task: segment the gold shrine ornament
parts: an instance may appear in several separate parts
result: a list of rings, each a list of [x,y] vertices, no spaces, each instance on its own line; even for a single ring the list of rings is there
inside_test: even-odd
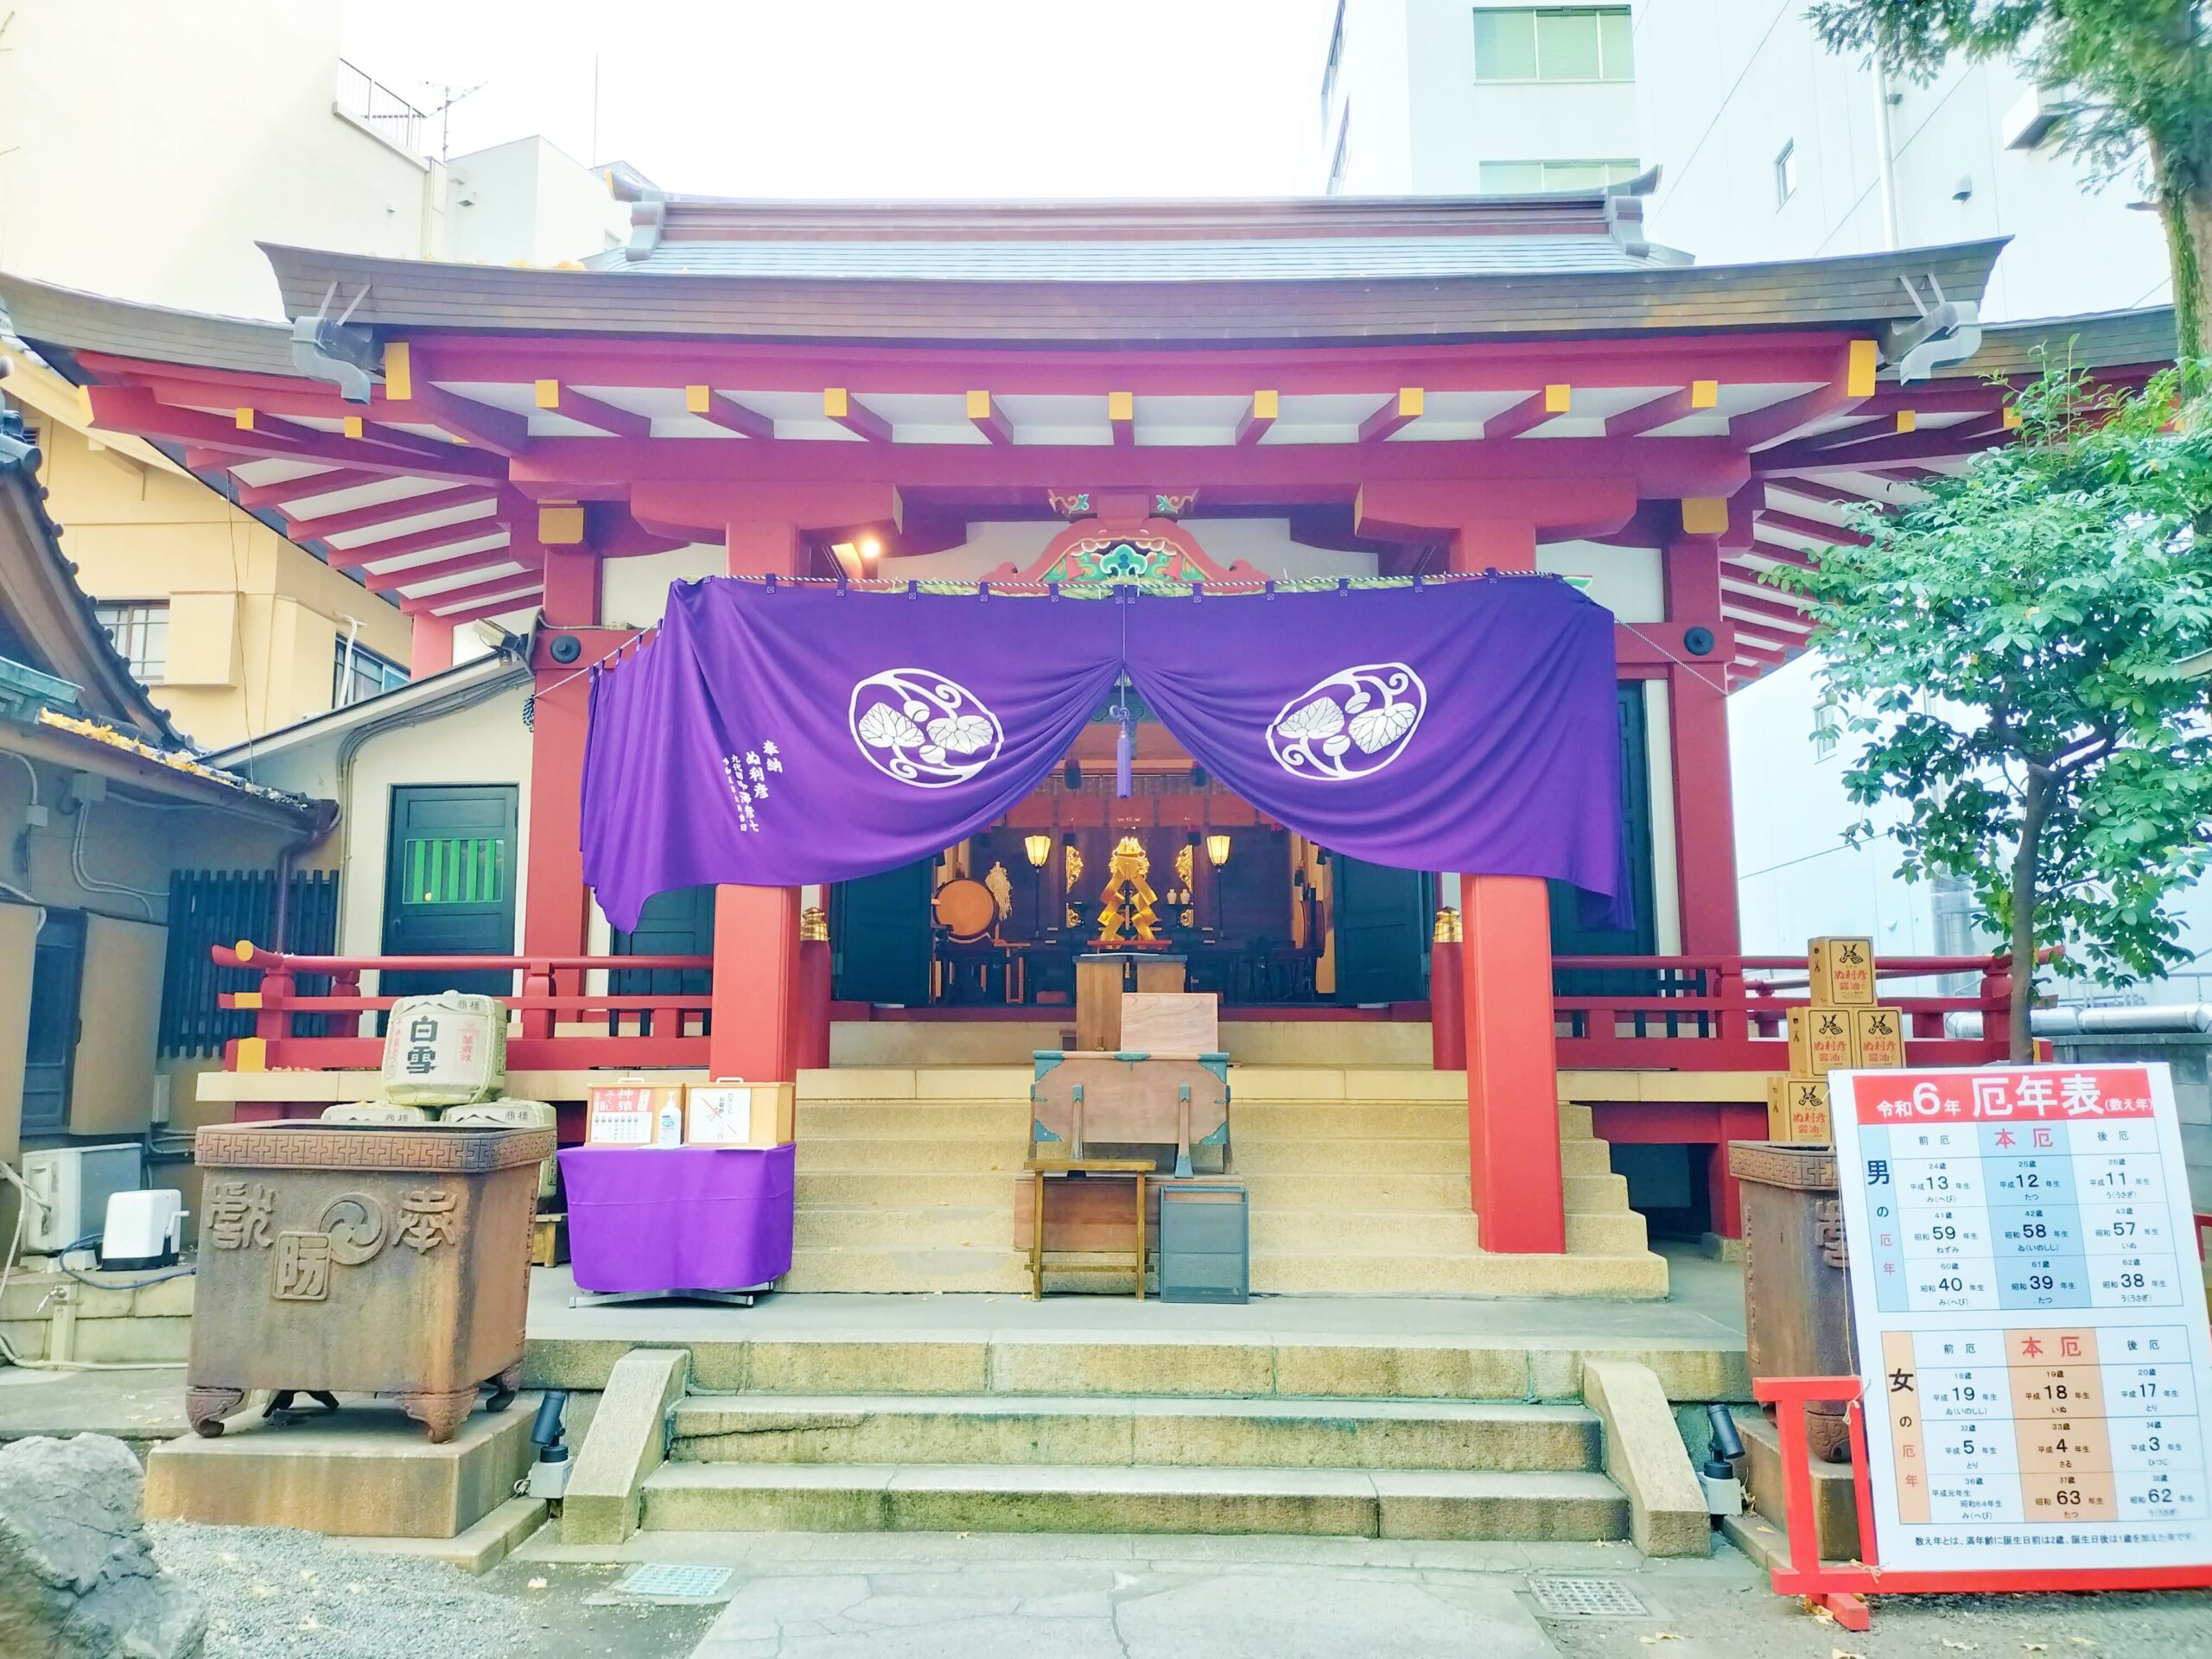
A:
[[[1151,861],[1140,839],[1128,835],[1117,843],[1109,861],[1109,880],[1101,895],[1103,907],[1097,918],[1100,931],[1097,942],[1100,945],[1158,941],[1155,925],[1158,919],[1153,903],[1158,896],[1147,880]]]

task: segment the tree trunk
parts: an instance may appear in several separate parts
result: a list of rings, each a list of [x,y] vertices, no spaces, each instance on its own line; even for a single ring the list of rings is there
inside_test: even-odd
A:
[[[2154,139],[2148,143],[2154,191],[2167,241],[2176,313],[2177,353],[2183,359],[2212,357],[2212,315],[2205,287],[2207,273],[2212,271],[2212,180]]]
[[[2034,1058],[2031,1018],[2033,1002],[2036,960],[2035,922],[2040,864],[2039,842],[2053,784],[2048,768],[2030,761],[2023,804],[2018,844],[2012,864],[2012,899],[2009,1058],[2013,1063],[2027,1063]]]

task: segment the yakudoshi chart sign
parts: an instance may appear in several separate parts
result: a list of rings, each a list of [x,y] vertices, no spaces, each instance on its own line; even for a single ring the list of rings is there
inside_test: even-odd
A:
[[[2207,1465],[2206,1415],[2212,1402],[2212,1347],[2171,1083],[2163,1065],[2100,1065],[1834,1073],[1832,1104],[1881,1566],[1886,1570],[2054,1570],[2212,1563],[2212,1468]]]

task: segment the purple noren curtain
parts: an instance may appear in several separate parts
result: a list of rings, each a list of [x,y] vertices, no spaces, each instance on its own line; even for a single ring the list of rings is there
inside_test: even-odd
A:
[[[585,873],[615,927],[630,929],[652,893],[703,882],[786,887],[859,877],[929,856],[998,819],[1044,781],[1123,673],[1192,758],[1258,810],[1333,851],[1398,868],[1560,878],[1599,898],[1616,921],[1624,917],[1612,617],[1553,577],[1501,576],[1403,587],[1165,597],[1121,589],[1104,598],[864,592],[719,579],[673,587],[660,636],[629,659],[594,672],[582,809]]]

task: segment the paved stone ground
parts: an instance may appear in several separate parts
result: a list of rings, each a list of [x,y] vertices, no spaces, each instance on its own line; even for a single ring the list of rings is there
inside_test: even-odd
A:
[[[1474,1545],[1344,1539],[945,1535],[654,1535],[633,1541],[632,1559],[733,1566],[728,1601],[718,1609],[590,1607],[585,1599],[611,1586],[616,1570],[562,1560],[558,1546],[530,1546],[482,1582],[490,1592],[533,1600],[531,1655],[685,1655],[699,1659],[1413,1659],[1464,1655],[1478,1659],[1833,1659],[1837,1653],[1877,1659],[2107,1655],[2114,1659],[2212,1659],[2212,1594],[1901,1600],[1878,1607],[1873,1631],[1853,1636],[1772,1594],[1747,1559],[1724,1545],[1705,1562],[1648,1562],[1624,1546]],[[1533,1577],[1605,1578],[1628,1586],[1647,1609],[1633,1618],[1541,1619],[1529,1591]]]

